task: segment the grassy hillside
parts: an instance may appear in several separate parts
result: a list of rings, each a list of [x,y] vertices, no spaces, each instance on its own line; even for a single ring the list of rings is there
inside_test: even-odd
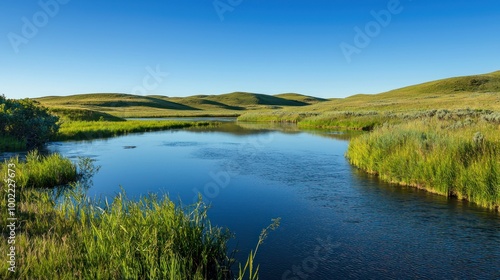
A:
[[[253,106],[257,105],[280,106],[303,106],[308,105],[308,103],[302,102],[296,100],[292,100],[279,97],[261,94],[250,93],[244,92],[235,92],[226,94],[210,96],[206,97],[208,99],[219,102],[231,105],[238,105]]]
[[[286,107],[304,106],[322,101],[322,99],[296,94],[285,94],[281,96],[273,96],[261,94],[242,92],[235,92],[231,93],[218,95],[201,95],[186,97],[171,97],[155,95],[147,96],[141,96],[117,93],[104,93],[82,94],[67,96],[53,96],[38,98],[37,100],[47,107],[60,111],[65,109],[78,110],[88,110],[98,112],[117,117],[155,117],[178,116],[238,116],[245,110],[270,109],[280,109]]]
[[[488,74],[449,78],[406,87],[379,94],[372,95],[362,94],[356,95],[342,99],[337,99],[311,106],[311,110],[368,110],[385,111],[389,110],[394,111],[440,109],[455,109],[468,107],[474,109],[483,109],[500,110],[500,71]]]
[[[354,118],[362,119],[363,126],[357,126],[357,122],[343,124],[342,127],[364,128],[368,123],[372,123],[371,119],[386,115],[399,114],[409,114],[443,109],[450,110],[464,109],[500,111],[500,71],[487,74],[444,79],[402,88],[383,93],[371,95],[365,94],[360,94],[344,98],[333,99],[299,108],[285,108],[281,110],[247,112],[240,117],[239,121],[273,121],[308,122],[310,126],[326,126],[330,123],[335,127],[335,120],[348,118],[351,122]]]
[[[50,110],[51,113],[58,116],[62,121],[125,121],[125,119],[121,118],[105,113],[92,110],[84,109],[68,108],[52,107]]]
[[[273,96],[277,97],[290,100],[294,100],[300,102],[310,104],[315,104],[321,102],[327,101],[327,99],[320,98],[311,96],[304,95],[296,93],[285,93],[281,94],[278,94]]]
[[[158,98],[147,96],[141,96],[128,94],[112,93],[94,93],[90,94],[80,94],[60,97],[60,96],[43,97],[38,99],[38,101],[47,106],[56,106],[54,105],[73,107],[77,106],[91,108],[104,108],[109,107],[113,108],[120,107],[148,107],[161,109],[180,110],[197,110],[195,108]]]

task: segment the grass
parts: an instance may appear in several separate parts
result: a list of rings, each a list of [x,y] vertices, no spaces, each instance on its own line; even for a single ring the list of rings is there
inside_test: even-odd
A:
[[[160,199],[154,196],[145,197],[138,201],[128,200],[124,194],[116,196],[112,203],[101,207],[102,203],[92,201],[81,194],[67,194],[60,203],[56,204],[50,192],[27,189],[19,192],[22,197],[19,202],[18,215],[23,222],[17,229],[16,241],[17,255],[17,270],[15,274],[8,273],[6,261],[1,264],[2,278],[31,279],[229,279],[229,265],[232,260],[228,258],[226,244],[231,235],[227,230],[211,226],[207,218],[207,209],[201,202],[193,207],[178,207],[166,197]],[[7,242],[2,242],[1,247],[2,252],[7,252]],[[8,234],[3,230],[4,237]]]
[[[196,204],[188,206],[175,205],[167,196],[148,195],[138,200],[128,199],[123,191],[114,198],[110,204],[107,200],[94,200],[87,197],[85,182],[98,170],[89,160],[81,159],[78,165],[58,155],[41,156],[36,152],[30,152],[25,163],[16,157],[6,161],[0,165],[1,174],[16,174],[8,181],[0,180],[2,196],[0,216],[4,222],[9,218],[7,193],[11,193],[5,184],[15,182],[15,210],[16,223],[14,243],[7,243],[12,232],[8,227],[2,227],[2,240],[0,247],[1,252],[11,252],[11,246],[15,246],[16,272],[9,271],[10,264],[4,260],[0,264],[0,278],[6,279],[226,279],[258,279],[258,267],[254,263],[255,254],[270,230],[276,229],[279,219],[261,233],[255,252],[251,252],[245,265],[240,265],[239,276],[234,278],[230,267],[236,262],[228,252],[227,241],[234,236],[227,229],[212,226],[207,215],[208,207],[200,201]],[[67,184],[77,180],[81,181],[63,189],[53,187]]]
[[[390,182],[418,187],[435,193],[467,200],[487,208],[498,210],[500,203],[500,118],[492,119],[494,115],[490,114],[475,118],[469,117],[460,117],[453,113],[443,114],[430,117],[424,117],[394,125],[387,124],[368,134],[352,139],[346,154],[352,164],[370,173],[378,174],[381,179]]]
[[[33,188],[52,188],[56,186],[62,186],[78,179],[76,168],[70,159],[65,158],[58,154],[53,154],[46,156],[41,155],[35,150],[28,153],[25,161],[20,160],[19,157],[15,157],[9,160],[9,163],[13,163],[17,167],[16,178],[17,184],[24,187]],[[0,166],[0,174],[7,174],[7,164],[5,163]]]
[[[121,118],[105,113],[92,110],[85,109],[52,107],[50,110],[51,113],[58,116],[61,119],[67,121],[125,121],[125,119]]]
[[[320,98],[311,96],[304,95],[296,93],[284,93],[282,94],[278,94],[273,96],[278,97],[286,99],[293,100],[309,104],[315,104],[321,102],[327,101],[327,99]]]
[[[203,122],[190,122],[168,121],[129,121],[114,122],[106,121],[94,121],[90,122],[86,121],[71,121],[62,123],[55,140],[87,140],[99,138],[107,138],[131,133],[156,131],[172,129],[177,129],[191,127],[201,127],[215,125],[215,123]]]

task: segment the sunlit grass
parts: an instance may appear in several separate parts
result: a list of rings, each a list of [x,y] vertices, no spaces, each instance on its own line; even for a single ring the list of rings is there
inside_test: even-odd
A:
[[[172,129],[177,129],[191,127],[201,127],[205,126],[216,125],[215,123],[203,122],[190,122],[168,121],[135,121],[129,120],[127,121],[114,122],[106,121],[71,121],[62,123],[57,135],[56,140],[88,140],[98,138],[105,138],[132,133],[158,131]]]
[[[8,160],[8,162],[13,164],[17,167],[16,179],[18,186],[33,188],[53,188],[53,187],[65,185],[77,179],[77,171],[75,166],[72,161],[57,154],[52,154],[47,156],[41,155],[35,150],[28,153],[25,160],[20,160],[19,157],[15,157]],[[7,170],[8,166],[7,161],[0,165],[0,174],[7,174]]]
[[[366,171],[378,174],[382,180],[407,185],[411,185],[444,195],[465,199],[488,208],[497,208],[500,204],[500,128],[498,123],[485,120],[486,118],[474,119],[468,118],[463,121],[450,119],[446,120],[435,117],[410,121],[403,124],[383,126],[368,134],[352,139],[348,147],[347,155],[351,163]]]

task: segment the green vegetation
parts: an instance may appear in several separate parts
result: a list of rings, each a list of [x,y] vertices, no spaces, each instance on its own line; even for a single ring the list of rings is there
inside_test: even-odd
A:
[[[472,113],[467,116],[462,116],[458,113],[448,112],[429,117],[425,117],[402,124],[392,125],[385,125],[368,134],[352,139],[348,149],[347,156],[351,163],[366,171],[379,175],[381,179],[390,182],[418,187],[436,193],[468,200],[482,206],[492,209],[498,209],[500,201],[500,114],[491,114],[483,115],[479,118]]]
[[[86,109],[64,108],[53,107],[49,110],[51,114],[58,116],[60,120],[67,121],[125,121],[125,119],[121,118],[105,113]]]
[[[69,159],[65,158],[58,154],[53,154],[46,156],[40,155],[37,150],[35,150],[28,153],[25,161],[21,161],[18,156],[9,160],[9,163],[13,163],[17,167],[16,178],[17,184],[24,187],[33,188],[52,188],[56,186],[62,186],[76,180],[78,176],[75,165]],[[0,174],[7,174],[7,164],[2,164],[0,167]]]
[[[45,108],[41,107],[35,102],[29,99],[16,100],[8,99],[0,95],[0,152],[14,150],[31,149],[39,147],[48,142],[58,129],[57,123],[58,118],[49,114]]]
[[[273,95],[276,97],[282,98],[290,100],[294,100],[300,102],[310,104],[315,104],[321,102],[327,101],[327,99],[320,98],[311,96],[308,96],[296,93],[285,93],[281,94]]]
[[[57,140],[89,140],[99,138],[106,138],[138,132],[148,132],[172,129],[177,129],[191,127],[201,127],[215,125],[214,123],[204,122],[190,122],[168,121],[130,121],[111,122],[107,121],[72,121],[63,123],[60,128],[55,138]]]

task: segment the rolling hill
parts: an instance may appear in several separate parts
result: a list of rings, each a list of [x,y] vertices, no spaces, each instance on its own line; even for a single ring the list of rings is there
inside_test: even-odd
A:
[[[66,96],[50,96],[36,99],[43,105],[53,109],[78,109],[94,111],[117,117],[157,117],[180,116],[239,116],[250,111],[265,114],[280,112],[287,114],[304,114],[341,111],[403,111],[437,109],[457,109],[462,108],[500,110],[500,71],[486,74],[448,78],[405,87],[378,94],[359,94],[344,98],[325,99],[293,93],[287,93],[272,95],[244,92],[236,92],[217,95],[198,95],[186,97],[170,97],[158,95],[142,96],[119,93],[103,93],[81,94]]]
[[[451,109],[464,108],[481,109],[500,110],[500,71],[492,73],[443,79],[405,87],[377,94],[359,94],[344,98],[334,99],[305,107],[304,109],[316,111],[369,110],[380,111],[394,111],[415,110],[438,109]]]
[[[219,95],[200,95],[185,97],[170,97],[157,95],[143,96],[119,93],[103,93],[81,94],[66,96],[51,96],[38,98],[37,100],[44,105],[54,110],[71,109],[90,110],[104,113],[120,117],[151,117],[174,116],[203,116],[207,115],[234,116],[240,115],[245,110],[270,109],[276,109],[293,106],[293,107],[304,106],[322,101],[321,99],[297,94],[292,95],[274,96],[254,93],[242,92],[235,92]]]

